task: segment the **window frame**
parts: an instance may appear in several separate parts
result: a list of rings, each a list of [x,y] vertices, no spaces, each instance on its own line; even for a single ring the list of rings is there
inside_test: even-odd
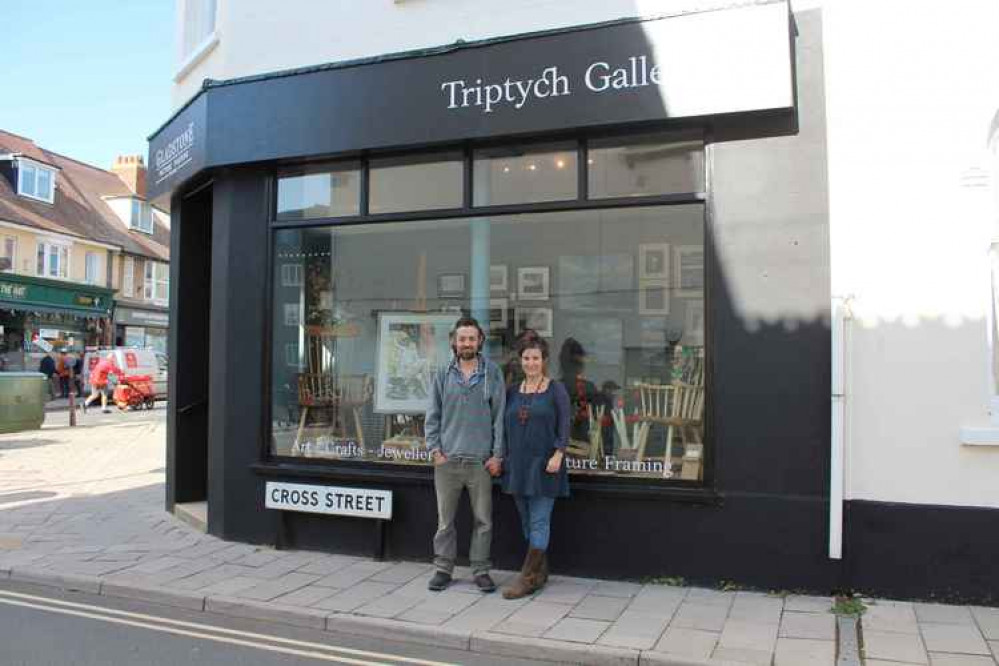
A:
[[[152,303],[162,305],[167,305],[169,298],[169,264],[150,259],[146,259],[145,263],[143,289],[143,300]],[[162,286],[165,294],[162,298],[157,298],[157,290]],[[158,271],[160,266],[165,274],[162,278],[157,275]]]
[[[56,184],[57,169],[47,166],[36,161],[20,157],[17,162],[17,194],[23,197],[50,204],[54,203]],[[38,182],[42,173],[49,175],[49,185],[47,196],[39,196],[38,191]],[[32,189],[30,193],[25,189],[27,169],[32,170]]]
[[[148,202],[138,198],[131,198],[129,218],[129,229],[136,230],[151,235],[154,230],[153,214],[152,207]],[[144,220],[148,220],[148,225],[143,225]]]
[[[0,242],[2,242],[2,247],[0,247],[0,257],[9,258],[11,263],[10,268],[4,269],[0,269],[0,272],[9,273],[16,273],[17,269],[18,237],[5,235],[0,237]],[[7,250],[8,243],[12,246],[8,257]]]
[[[624,197],[590,198],[587,154],[589,141],[618,138],[625,144],[630,137],[648,137],[650,129],[564,134],[546,134],[533,139],[484,141],[417,151],[374,151],[359,158],[361,163],[361,215],[286,220],[277,218],[277,177],[296,168],[318,168],[315,162],[290,163],[271,169],[268,246],[268,287],[265,305],[271,324],[274,316],[275,258],[273,251],[275,233],[282,230],[493,216],[580,210],[617,209],[698,204],[703,206],[704,228],[704,338],[708,342],[712,326],[710,265],[713,255],[711,245],[710,174],[712,135],[699,127],[682,127],[660,133],[666,143],[700,142],[703,151],[701,191]],[[544,202],[473,206],[473,152],[488,147],[547,145],[568,140],[576,142],[578,187],[576,199]],[[394,157],[404,160],[423,155],[446,153],[459,149],[463,154],[463,203],[461,207],[371,214],[368,208],[370,160]],[[572,488],[610,493],[614,495],[665,496],[695,503],[710,503],[717,500],[714,488],[715,443],[712,405],[713,383],[713,356],[705,343],[704,379],[705,395],[702,439],[704,443],[703,475],[701,481],[604,476],[573,475]],[[432,475],[432,468],[413,468],[369,461],[350,461],[274,455],[270,446],[273,404],[266,399],[260,415],[265,435],[260,443],[259,462],[251,466],[263,476],[287,474],[289,467],[305,469],[331,478],[404,483],[425,480]],[[267,353],[262,364],[266,383],[271,391],[273,353]],[[265,348],[273,352],[273,326],[265,326]],[[332,165],[346,158],[340,155],[327,161]]]
[[[123,260],[123,270],[121,290],[125,297],[130,298],[134,298],[135,294],[135,258],[127,255]]]
[[[174,82],[178,83],[204,58],[219,44],[218,17],[218,0],[183,0],[178,23],[176,72],[173,77]],[[205,25],[195,25],[196,19]],[[198,29],[198,34],[194,35],[194,28]]]
[[[39,238],[36,242],[36,276],[45,278],[67,280],[71,274],[71,245],[60,240],[48,238]],[[51,260],[54,255],[58,268],[57,275],[50,275]],[[44,256],[42,271],[38,271],[37,258],[40,250]]]
[[[86,251],[85,256],[85,270],[84,281],[89,284],[95,285],[99,285],[99,274],[100,270],[98,253],[90,251]]]

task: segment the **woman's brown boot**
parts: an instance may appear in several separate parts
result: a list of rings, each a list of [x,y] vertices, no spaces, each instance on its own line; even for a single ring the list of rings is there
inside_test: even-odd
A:
[[[543,587],[547,583],[549,576],[549,567],[547,555],[547,551],[542,551],[541,567],[539,573],[539,581],[538,588]]]
[[[540,570],[544,552],[538,549],[529,549],[521,571],[511,584],[503,589],[502,594],[505,599],[516,599],[529,595],[540,587]]]

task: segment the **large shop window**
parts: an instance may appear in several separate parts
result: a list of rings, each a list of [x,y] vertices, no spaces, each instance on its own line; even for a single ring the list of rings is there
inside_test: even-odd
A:
[[[463,312],[477,317],[489,331],[485,353],[503,368],[508,383],[517,381],[521,371],[513,347],[519,333],[530,327],[548,339],[552,352],[549,374],[566,385],[572,401],[569,467],[574,474],[699,480],[702,473],[705,351],[704,318],[704,207],[700,204],[624,207],[275,230],[273,266],[272,455],[408,466],[430,465],[423,428],[430,373],[449,357],[448,330]],[[504,167],[521,170],[543,163],[552,195],[575,197],[575,175],[561,184],[559,171],[575,171],[575,152],[561,156],[558,150],[528,157],[503,154],[475,156],[489,162],[487,177],[493,203],[503,190]]]

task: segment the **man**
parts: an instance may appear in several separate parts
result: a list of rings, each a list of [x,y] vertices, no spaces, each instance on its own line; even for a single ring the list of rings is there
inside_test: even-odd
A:
[[[42,358],[39,365],[39,372],[43,373],[46,377],[50,399],[55,399],[56,395],[56,383],[58,380],[56,373],[56,362],[48,352]]]
[[[60,386],[61,398],[68,398],[70,389],[70,376],[72,365],[72,359],[68,356],[67,352],[64,350],[59,352],[59,358],[56,365],[56,372]]]
[[[500,475],[504,446],[503,423],[505,403],[505,386],[500,368],[481,355],[485,336],[477,321],[470,317],[462,317],[457,321],[450,334],[453,356],[447,365],[436,372],[431,382],[430,399],[426,414],[425,429],[427,444],[433,458],[438,517],[438,528],[433,540],[435,572],[428,586],[430,590],[441,591],[451,583],[456,557],[457,539],[454,523],[463,488],[468,490],[474,521],[469,557],[475,583],[482,592],[491,592],[497,589],[489,574],[492,524],[492,476]]]

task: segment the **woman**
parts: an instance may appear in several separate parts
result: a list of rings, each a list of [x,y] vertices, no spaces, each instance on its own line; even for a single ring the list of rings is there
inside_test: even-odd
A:
[[[506,457],[504,464],[503,491],[514,496],[521,520],[523,533],[528,543],[528,550],[521,572],[503,591],[504,598],[511,599],[523,597],[541,588],[548,578],[547,555],[551,516],[556,498],[569,496],[568,479],[564,456],[569,430],[569,397],[563,385],[550,379],[546,367],[549,355],[547,343],[534,331],[522,337],[518,351],[525,379],[508,388],[505,417]]]

